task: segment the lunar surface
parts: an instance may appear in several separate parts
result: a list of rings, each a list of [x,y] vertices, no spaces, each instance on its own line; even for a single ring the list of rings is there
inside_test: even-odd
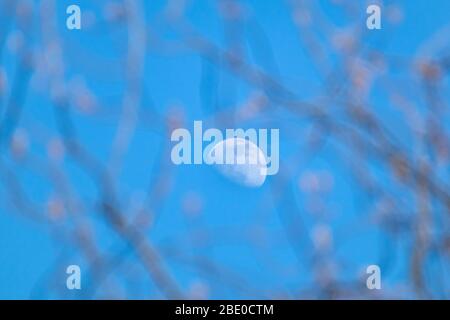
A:
[[[211,157],[214,153],[214,157],[220,159],[224,159],[223,164],[216,164],[214,165],[220,173],[229,179],[235,182],[248,187],[261,187],[265,181],[267,173],[267,161],[263,151],[254,143],[248,140],[241,138],[230,138],[216,144],[207,156]],[[227,155],[233,155],[233,163],[229,163],[226,159]]]

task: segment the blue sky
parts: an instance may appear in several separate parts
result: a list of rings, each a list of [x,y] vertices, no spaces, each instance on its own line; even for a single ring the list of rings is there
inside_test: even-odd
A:
[[[160,249],[164,264],[186,293],[200,284],[207,288],[209,298],[263,298],[275,295],[301,298],[304,289],[317,287],[312,262],[317,263],[341,281],[355,281],[369,264],[379,264],[384,271],[383,284],[389,294],[396,293],[403,297],[411,297],[410,288],[409,254],[412,243],[407,232],[396,238],[387,235],[374,223],[366,209],[371,206],[371,199],[354,178],[349,163],[340,157],[334,138],[312,154],[304,154],[301,150],[312,127],[311,120],[294,118],[287,112],[272,104],[272,109],[250,121],[237,123],[244,127],[280,128],[280,174],[269,178],[261,188],[253,189],[234,183],[209,166],[173,166],[163,147],[169,142],[157,117],[138,127],[130,140],[121,171],[114,181],[128,218],[134,218],[133,206],[139,205],[157,178],[167,182],[168,190],[163,199],[157,198],[146,206],[156,214],[152,227],[144,229],[147,237]],[[115,135],[126,83],[127,34],[123,24],[109,24],[101,19],[106,1],[65,1],[57,1],[55,31],[59,36],[64,64],[64,79],[72,92],[80,86],[87,87],[101,107],[101,116],[96,116],[76,109],[72,111],[81,144],[101,162],[106,163],[111,156],[110,149]],[[210,120],[215,111],[229,112],[240,107],[257,90],[228,70],[209,61],[181,42],[176,30],[159,19],[167,1],[144,1],[142,14],[150,30],[179,49],[169,53],[150,41],[146,52],[139,109],[143,110],[139,117],[156,112],[160,117],[182,112],[185,126],[191,128],[194,119],[220,126]],[[7,195],[8,183],[0,183],[0,298],[13,299],[42,298],[89,298],[89,290],[72,293],[65,289],[65,265],[78,264],[82,267],[86,290],[93,286],[89,265],[71,238],[72,221],[69,217],[50,226],[37,223],[18,214]],[[323,81],[293,21],[289,1],[254,1],[241,1],[248,17],[236,34],[245,59],[270,74],[303,100],[314,99],[323,89]],[[122,257],[104,283],[98,297],[161,298],[161,294],[145,273],[133,250],[108,227],[95,205],[98,194],[92,180],[67,156],[61,165],[81,200],[89,204],[83,214],[95,232],[95,241],[105,255]],[[395,5],[401,9],[403,18],[399,24],[392,23],[383,15],[383,29],[366,33],[362,44],[389,56],[411,60],[428,39],[448,23],[449,1],[419,1],[385,1],[386,5]],[[46,163],[47,142],[58,135],[48,83],[34,73],[19,126],[29,133],[30,154]],[[217,0],[188,1],[185,17],[197,32],[221,48],[229,46]],[[25,187],[30,198],[44,216],[48,199],[57,193],[45,174],[27,164],[16,162],[4,151],[6,161]],[[358,1],[352,16],[330,1],[314,1],[313,12],[327,20],[330,33],[361,28],[365,32],[365,1]],[[377,83],[369,98],[376,112],[408,153],[412,147],[401,116],[391,105],[383,90],[383,83]],[[334,187],[319,198],[328,213],[316,216],[310,210],[313,195],[299,191],[300,176],[309,171],[330,173]],[[324,259],[314,255],[312,235],[321,224],[331,231],[334,243]],[[83,19],[95,19],[77,32],[65,29],[65,7],[75,3],[80,4]],[[38,10],[40,1],[33,1],[33,30],[27,39],[31,49],[38,53],[43,49]],[[397,79],[399,90],[406,91],[415,80],[412,74],[392,69],[388,71],[389,79]],[[2,51],[1,68],[12,79],[17,61],[7,45]],[[231,278],[217,279],[190,260],[211,262]],[[190,216],[182,206],[190,197],[199,198],[202,208],[198,215]],[[387,189],[393,183],[374,159],[374,171]],[[330,46],[324,45],[325,53],[333,65],[342,62]],[[247,291],[230,285],[231,279],[245,284]],[[401,188],[392,187],[392,192],[409,201]],[[438,259],[430,258],[430,270],[438,270]],[[432,287],[439,298],[443,296],[442,288]],[[321,32],[313,19],[312,32]],[[450,283],[447,270],[445,281],[447,293]],[[21,28],[15,22],[10,33]],[[319,37],[325,43],[330,34]],[[36,134],[42,128],[43,138]],[[0,27],[7,30],[4,21]],[[8,13],[1,10],[0,17]]]

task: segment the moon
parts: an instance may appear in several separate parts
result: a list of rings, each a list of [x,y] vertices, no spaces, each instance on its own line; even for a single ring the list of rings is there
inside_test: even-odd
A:
[[[254,188],[262,186],[264,184],[267,174],[267,161],[263,151],[254,143],[246,139],[234,137],[218,142],[211,150],[208,155],[209,158],[213,152],[215,157],[220,159],[224,159],[223,164],[216,164],[214,165],[221,174],[227,178],[237,183],[245,186]],[[233,159],[232,163],[227,163],[225,160],[227,154],[233,154]]]

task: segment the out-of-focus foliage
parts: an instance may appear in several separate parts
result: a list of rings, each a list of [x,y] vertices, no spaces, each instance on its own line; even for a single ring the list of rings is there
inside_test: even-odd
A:
[[[329,1],[137,0],[112,1],[0,0],[0,298],[450,298],[449,78],[450,56],[449,1],[377,1],[382,7],[382,30],[366,29],[366,1],[342,0]],[[251,189],[230,181],[208,166],[174,166],[170,160],[170,133],[177,127],[191,128],[194,120],[202,120],[207,126],[221,128],[280,128],[280,171],[259,188]],[[69,264],[81,265],[83,282],[81,291],[67,291],[65,270]],[[82,11],[82,30],[66,29],[66,6],[77,3]],[[367,290],[366,266],[379,264],[382,274],[382,290]]]

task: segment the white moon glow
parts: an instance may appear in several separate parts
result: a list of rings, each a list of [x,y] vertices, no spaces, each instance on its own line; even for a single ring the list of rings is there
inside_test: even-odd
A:
[[[246,139],[234,137],[221,141],[214,146],[208,156],[209,158],[213,153],[215,158],[224,159],[223,164],[216,164],[215,166],[221,174],[233,181],[248,187],[261,187],[265,181],[267,173],[267,161],[263,151],[254,143]],[[233,155],[232,162],[225,160],[225,159],[229,160],[230,155]]]

